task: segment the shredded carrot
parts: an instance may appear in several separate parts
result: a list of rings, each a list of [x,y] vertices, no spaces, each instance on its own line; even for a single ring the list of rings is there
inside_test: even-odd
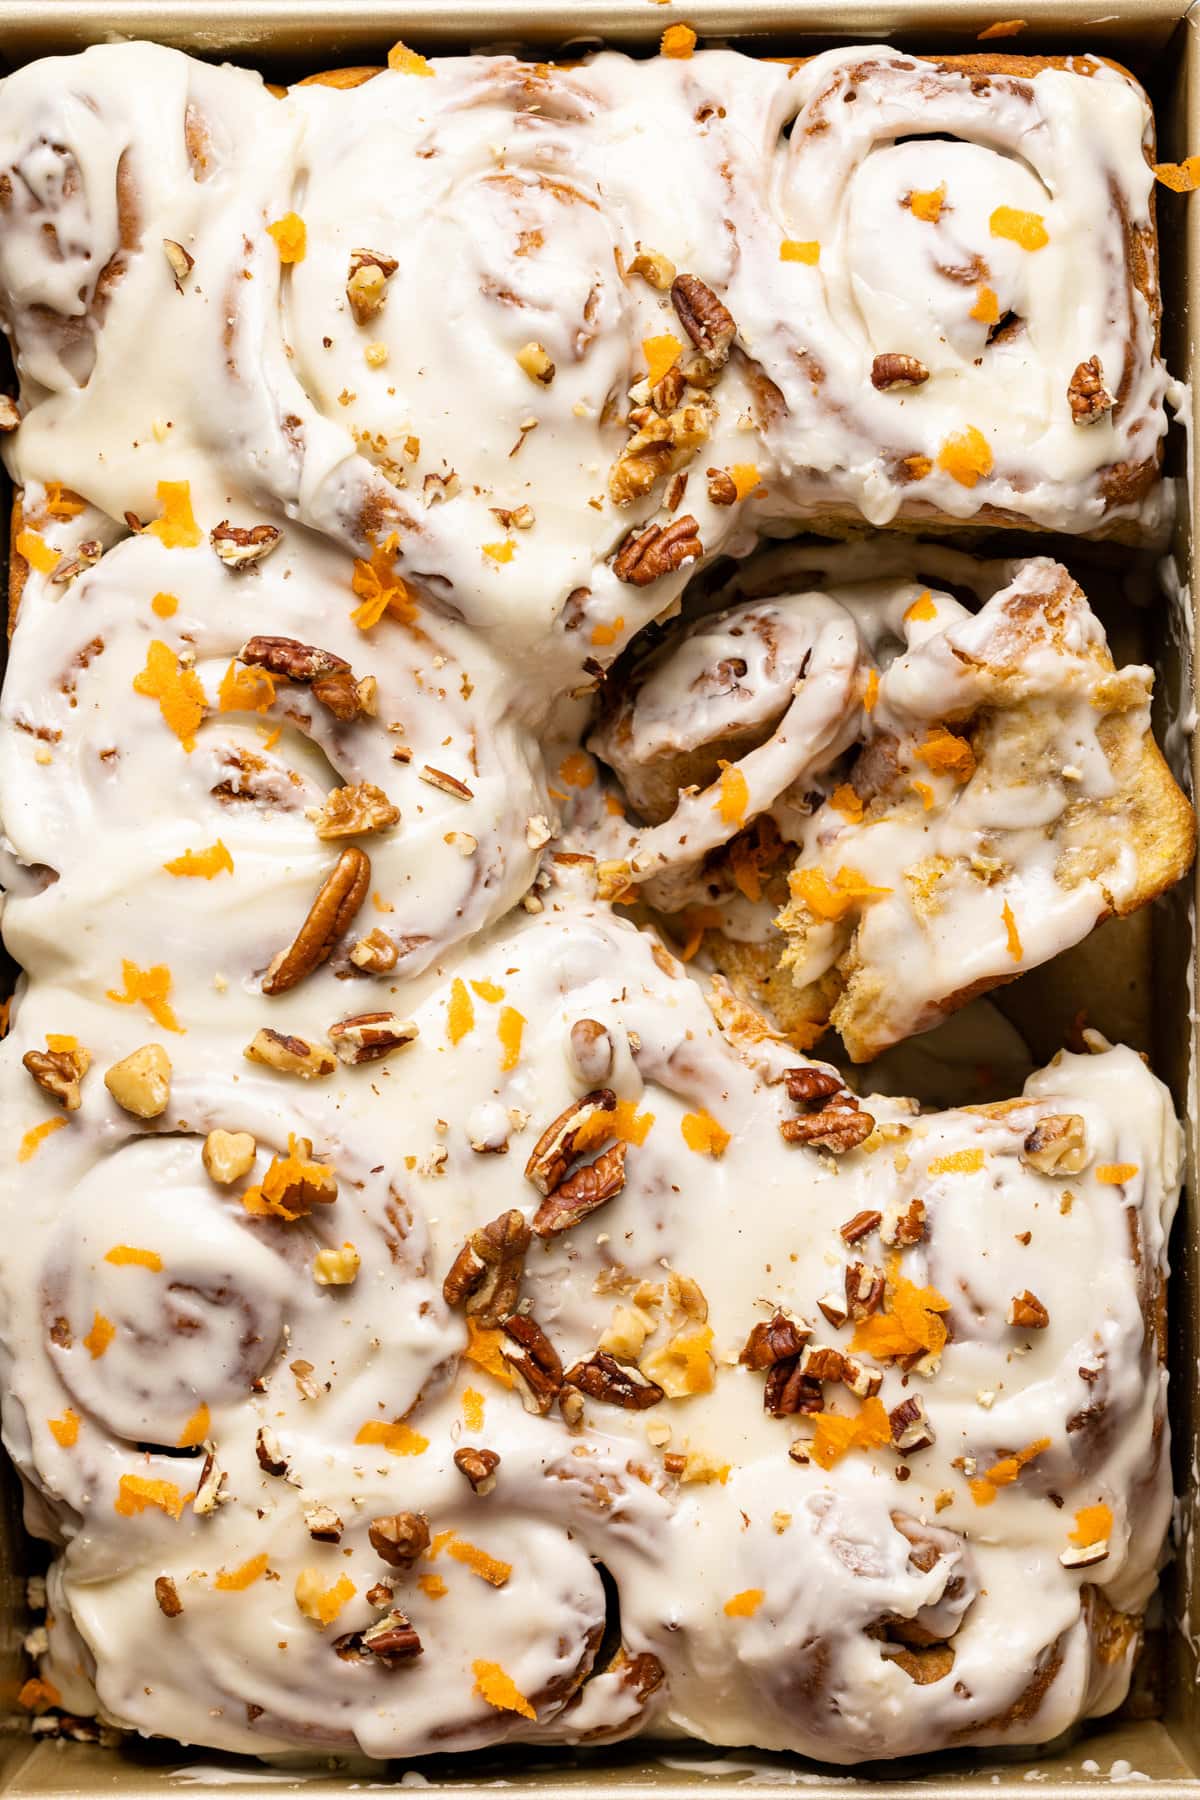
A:
[[[935,801],[935,793],[931,785],[917,779],[911,779],[909,783],[910,788],[920,796],[925,811],[931,810]]]
[[[106,997],[116,1003],[124,1005],[142,1004],[162,1029],[178,1033],[183,1031],[167,999],[171,986],[171,971],[166,965],[155,965],[144,971],[130,960],[122,959],[124,993],[106,989]]]
[[[447,1039],[453,1045],[458,1044],[474,1027],[475,1022],[474,1009],[465,985],[461,978],[455,978],[452,984],[450,997],[447,1006]]]
[[[994,290],[986,285],[981,285],[977,291],[975,303],[970,312],[970,317],[989,326],[997,323],[1000,316],[998,298]]]
[[[497,1034],[501,1047],[500,1072],[507,1072],[516,1067],[520,1059],[523,1031],[527,1020],[518,1010],[510,1006],[506,1006],[501,1009],[497,1024]]]
[[[448,1591],[447,1585],[440,1575],[433,1573],[428,1573],[418,1577],[418,1585],[426,1596],[432,1599],[438,1599],[444,1597]]]
[[[930,727],[923,742],[914,749],[915,758],[932,770],[949,773],[960,785],[967,782],[975,771],[975,758],[969,742],[941,725]]]
[[[697,34],[692,28],[684,24],[676,24],[668,27],[664,32],[660,41],[660,53],[668,58],[681,59],[688,59],[693,55],[697,41]]]
[[[131,1517],[141,1513],[149,1506],[157,1508],[177,1521],[181,1516],[185,1500],[175,1482],[127,1474],[120,1476],[114,1510],[122,1516]]]
[[[18,533],[15,540],[15,547],[19,554],[39,573],[48,574],[56,567],[60,559],[59,552],[46,543],[38,533],[27,528]]]
[[[947,1329],[940,1315],[949,1310],[950,1302],[933,1287],[919,1287],[900,1273],[898,1253],[890,1258],[884,1304],[881,1310],[858,1322],[851,1345],[852,1351],[866,1353],[879,1362],[927,1354],[939,1356],[947,1340]]]
[[[819,262],[821,247],[819,241],[806,241],[785,239],[780,242],[779,255],[781,261],[800,263],[815,267]]]
[[[243,1591],[263,1576],[269,1566],[269,1556],[267,1552],[260,1552],[233,1570],[219,1569],[214,1580],[214,1587],[220,1591]]]
[[[81,498],[68,489],[59,481],[51,481],[46,484],[45,510],[48,514],[56,518],[70,519],[83,513],[85,503]]]
[[[370,560],[356,559],[351,581],[351,590],[362,603],[350,613],[352,621],[362,631],[372,629],[387,612],[402,623],[411,624],[416,616],[416,604],[405,582],[394,570],[394,562],[399,546],[399,533],[391,533],[381,546],[374,546]]]
[[[1051,1440],[1047,1437],[1043,1437],[1011,1455],[1000,1459],[982,1475],[971,1478],[967,1483],[973,1499],[978,1506],[986,1506],[993,1503],[1000,1488],[1015,1483],[1018,1479],[1023,1468],[1050,1446]]]
[[[1021,961],[1024,954],[1023,947],[1015,917],[1009,904],[1006,899],[1002,911],[1002,917],[1006,931],[1008,952],[1014,961]]]
[[[458,1537],[453,1531],[445,1535],[442,1545],[453,1559],[469,1569],[481,1579],[497,1588],[504,1586],[512,1574],[512,1565],[494,1557],[474,1544]]]
[[[929,1162],[927,1171],[930,1177],[948,1173],[974,1173],[983,1169],[985,1158],[983,1148],[969,1148],[936,1157]]]
[[[756,1587],[739,1592],[726,1601],[723,1609],[726,1616],[737,1618],[746,1618],[753,1617],[760,1607],[765,1597],[765,1591]]]
[[[211,1417],[208,1405],[202,1402],[187,1421],[177,1442],[177,1448],[188,1448],[202,1445],[211,1435]]]
[[[156,1252],[127,1245],[116,1245],[106,1253],[104,1260],[115,1266],[141,1266],[153,1272],[161,1272],[163,1265],[162,1257]]]
[[[734,483],[738,500],[745,499],[759,485],[759,473],[757,465],[752,463],[735,463],[729,466],[729,473]]]
[[[648,337],[642,340],[642,351],[647,363],[647,382],[654,388],[676,362],[684,347],[681,341],[670,332]]]
[[[1084,1548],[1106,1540],[1110,1537],[1113,1525],[1113,1512],[1107,1504],[1098,1503],[1078,1509],[1075,1514],[1075,1528],[1069,1535],[1069,1542],[1077,1547]]]
[[[389,51],[387,60],[389,69],[394,72],[426,78],[431,78],[436,75],[436,71],[426,58],[398,41]]]
[[[937,465],[961,485],[969,489],[974,488],[980,478],[989,474],[993,466],[993,455],[987,440],[975,426],[968,426],[963,433],[953,434],[943,443],[937,458]]]
[[[468,1431],[476,1432],[482,1429],[484,1423],[485,1401],[483,1394],[476,1389],[468,1386],[461,1396],[463,1420]]]
[[[210,880],[222,872],[234,873],[233,860],[227,846],[219,838],[214,844],[198,851],[188,849],[181,855],[163,864],[164,869],[173,876],[199,878]]]
[[[623,615],[618,615],[611,624],[598,623],[593,628],[591,634],[591,642],[593,646],[600,647],[611,646],[617,639],[624,628],[625,623]]]
[[[161,640],[153,640],[148,648],[145,668],[134,676],[132,686],[137,693],[158,701],[163,721],[178,738],[188,754],[194,749],[196,731],[204,716],[207,703],[203,688],[194,670],[182,668],[175,652]]]
[[[17,1152],[17,1161],[22,1164],[31,1160],[44,1141],[55,1132],[65,1127],[67,1120],[62,1117],[52,1117],[26,1131],[22,1137]]]
[[[595,766],[591,757],[584,750],[575,750],[565,757],[559,768],[559,777],[567,786],[585,789],[591,786],[595,780]]]
[[[305,259],[307,245],[307,235],[305,221],[292,210],[267,226],[268,234],[275,240],[281,265],[297,264]]]
[[[64,1448],[70,1448],[77,1442],[81,1419],[68,1405],[61,1418],[52,1418],[47,1421],[49,1430],[59,1445]]]
[[[218,707],[220,711],[252,711],[265,714],[276,698],[275,680],[268,671],[255,667],[245,667],[231,660],[218,687]]]
[[[855,823],[861,821],[864,811],[864,804],[861,797],[850,784],[844,783],[837,786],[829,797],[829,805],[848,820]]]
[[[919,622],[927,622],[937,617],[937,608],[928,589],[923,591],[909,607],[903,615],[904,623]]]
[[[486,543],[481,546],[482,554],[495,563],[500,564],[509,563],[512,559],[516,548],[515,540],[508,539],[498,542]]]
[[[1180,163],[1164,163],[1152,165],[1154,175],[1159,182],[1176,193],[1190,193],[1200,187],[1200,155],[1191,155]]]
[[[890,1425],[886,1409],[878,1398],[873,1397],[864,1401],[857,1415],[852,1416],[830,1413],[817,1415],[814,1436],[809,1447],[812,1457],[823,1469],[828,1470],[848,1452],[858,1448],[867,1449],[888,1444],[891,1440]]]
[[[749,792],[744,773],[723,759],[719,764],[721,772],[717,798],[713,804],[713,810],[717,811],[723,822],[741,829],[745,821],[745,814],[749,799]]]
[[[986,41],[1017,36],[1026,28],[1028,21],[1018,18],[994,22],[977,33],[977,41]]]
[[[536,1720],[537,1716],[535,1709],[517,1687],[511,1678],[499,1663],[477,1659],[471,1664],[475,1680],[475,1691],[493,1708],[503,1711],[513,1711],[530,1720]]]
[[[178,598],[162,591],[154,596],[151,602],[151,609],[159,618],[166,619],[172,617],[177,612],[179,605]]]
[[[867,672],[863,698],[864,709],[868,714],[872,713],[877,702],[879,687],[879,676],[877,670],[871,668]]]
[[[842,865],[831,884],[821,868],[794,870],[788,879],[790,892],[820,918],[832,921],[840,920],[853,905],[889,895],[893,889],[871,885],[860,872]]]
[[[992,236],[1014,242],[1027,252],[1034,252],[1046,246],[1049,240],[1043,217],[1035,212],[1004,206],[993,209],[989,223]]]
[[[82,1340],[84,1346],[87,1350],[94,1361],[104,1355],[115,1336],[115,1325],[107,1317],[97,1310],[94,1314],[92,1326]]]
[[[925,191],[915,190],[908,197],[907,204],[914,217],[924,222],[938,223],[947,196],[944,182],[937,189]]]
[[[42,1712],[48,1708],[62,1706],[62,1696],[55,1684],[45,1677],[35,1676],[27,1679],[21,1687],[17,1696],[18,1704],[26,1710],[33,1712]]]
[[[244,1209],[253,1216],[274,1216],[290,1223],[304,1215],[304,1207],[297,1211],[286,1204],[288,1198],[296,1198],[301,1190],[307,1189],[309,1196],[325,1194],[331,1202],[337,1193],[335,1172],[331,1165],[312,1159],[312,1141],[289,1134],[287,1155],[274,1157],[261,1182],[242,1191],[241,1198]]]
[[[363,1445],[379,1445],[389,1453],[398,1456],[421,1455],[428,1447],[429,1440],[402,1421],[389,1422],[380,1420],[371,1420],[362,1424],[353,1442]]]
[[[500,1347],[506,1340],[503,1333],[497,1329],[480,1326],[469,1314],[466,1321],[467,1329],[467,1344],[462,1354],[463,1358],[497,1381],[501,1386],[511,1389],[514,1384],[514,1378],[507,1362],[502,1355]]]
[[[721,1158],[732,1137],[706,1109],[698,1112],[685,1114],[681,1121],[681,1133],[690,1151],[717,1159]]]
[[[163,507],[162,515],[145,526],[146,534],[157,538],[167,548],[195,548],[201,543],[203,535],[193,513],[189,481],[160,481],[156,488],[157,499]]]
[[[1122,1185],[1132,1180],[1138,1173],[1138,1165],[1130,1163],[1116,1163],[1097,1166],[1094,1172],[1096,1180],[1103,1185]]]

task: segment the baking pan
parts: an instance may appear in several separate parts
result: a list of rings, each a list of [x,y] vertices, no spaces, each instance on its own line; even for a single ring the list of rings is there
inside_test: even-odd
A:
[[[549,1800],[625,1800],[652,1790],[657,1800],[696,1800],[703,1789],[794,1787],[844,1796],[981,1796],[1032,1783],[1048,1797],[1097,1785],[1118,1800],[1139,1800],[1150,1781],[1161,1796],[1200,1796],[1200,1250],[1194,1206],[1184,1200],[1173,1243],[1171,1370],[1178,1528],[1141,1672],[1123,1711],[1043,1750],[989,1751],[831,1772],[784,1757],[676,1743],[579,1752],[510,1751],[387,1768],[330,1758],[313,1767],[265,1765],[157,1742],[131,1742],[120,1748],[32,1738],[14,1703],[24,1674],[25,1576],[41,1559],[21,1529],[15,1478],[0,1470],[0,1686],[8,1728],[0,1737],[0,1799],[87,1800],[100,1794],[134,1800],[218,1787],[229,1800],[293,1792],[318,1800],[402,1782],[456,1794],[519,1784]],[[397,37],[426,53],[471,48],[577,52],[601,44],[649,52],[667,23],[687,21],[706,43],[725,40],[762,53],[811,52],[838,42],[887,41],[918,51],[967,50],[990,23],[1020,13],[1025,26],[1004,48],[1103,52],[1126,63],[1146,85],[1157,108],[1160,157],[1177,160],[1200,147],[1200,0],[1121,0],[1108,12],[1090,0],[898,0],[825,5],[797,0],[573,0],[569,10],[542,0],[460,0],[458,5],[372,0],[0,0],[0,69],[98,42],[141,36],[208,57],[248,62],[280,80],[342,62],[380,61]],[[1188,1119],[1188,1191],[1196,1189],[1194,895],[1183,884],[1142,919],[1102,927],[1103,953],[1059,967],[1052,982],[1039,970],[1007,990],[1006,1005],[1041,1058],[1057,1047],[1068,1002],[1088,1010],[1090,1022],[1146,1048]],[[1189,296],[1200,293],[1200,202],[1159,192],[1165,352],[1171,371],[1188,381],[1182,422],[1169,439],[1167,470],[1178,494],[1178,520],[1169,556],[1153,571],[1142,554],[1104,549],[1104,564],[1113,593],[1159,584],[1151,605],[1122,615],[1123,651],[1154,663],[1158,674],[1156,726],[1180,777],[1193,786],[1192,598],[1198,584],[1190,531],[1195,479],[1189,447],[1200,401],[1200,353],[1189,321]]]

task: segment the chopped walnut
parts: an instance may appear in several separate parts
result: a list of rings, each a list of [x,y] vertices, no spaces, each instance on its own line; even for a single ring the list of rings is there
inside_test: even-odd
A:
[[[530,379],[541,386],[548,386],[553,382],[556,371],[555,365],[545,349],[539,342],[532,341],[525,344],[516,354],[516,361]]]
[[[150,1044],[140,1048],[110,1067],[104,1077],[105,1086],[121,1108],[139,1118],[155,1118],[164,1113],[169,1103],[171,1068],[170,1060],[161,1045]]]
[[[476,1495],[485,1496],[493,1490],[496,1484],[496,1475],[501,1459],[499,1455],[487,1448],[464,1447],[455,1451],[453,1459],[455,1465],[465,1477]]]
[[[1086,426],[1098,422],[1115,406],[1115,399],[1105,384],[1102,366],[1098,357],[1094,355],[1076,366],[1068,386],[1067,395],[1072,421],[1076,426]]]
[[[1073,1175],[1082,1171],[1088,1160],[1085,1122],[1082,1116],[1074,1114],[1051,1114],[1043,1117],[1026,1137],[1020,1155],[1021,1162],[1043,1174],[1052,1175]]]
[[[361,1258],[353,1245],[347,1244],[335,1249],[322,1249],[315,1254],[312,1269],[314,1281],[320,1286],[350,1286],[357,1279],[361,1265]]]
[[[379,314],[385,303],[387,295],[387,284],[398,268],[397,260],[368,248],[357,248],[351,254],[346,290],[346,297],[356,324],[363,325]]]
[[[256,1139],[248,1132],[231,1133],[219,1128],[208,1132],[202,1151],[203,1165],[210,1178],[221,1185],[230,1185],[245,1176],[253,1168],[257,1153]]]
[[[395,825],[400,819],[400,811],[377,785],[369,781],[331,789],[320,808],[311,809],[306,816],[310,819],[319,838],[329,840],[381,831]]]
[[[428,1548],[431,1540],[427,1521],[422,1514],[405,1511],[372,1519],[368,1529],[368,1538],[371,1546],[385,1563],[393,1567],[411,1567]]]
[[[83,1047],[76,1044],[70,1048],[49,1049],[45,1052],[32,1050],[25,1053],[22,1059],[23,1065],[40,1088],[58,1101],[66,1111],[77,1111],[81,1104],[81,1083],[91,1063],[90,1053]]]

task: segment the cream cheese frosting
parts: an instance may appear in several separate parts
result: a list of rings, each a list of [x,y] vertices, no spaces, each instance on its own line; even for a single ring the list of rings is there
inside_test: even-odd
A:
[[[24,968],[1,1051],[8,1251],[0,1280],[4,1439],[22,1476],[29,1527],[51,1543],[49,1640],[30,1702],[221,1750],[395,1757],[492,1745],[691,1735],[848,1763],[953,1744],[1042,1741],[1124,1696],[1171,1506],[1160,1314],[1181,1147],[1168,1091],[1129,1049],[1060,1056],[1008,1103],[927,1113],[905,1098],[865,1098],[617,911],[595,871],[628,831],[584,747],[593,690],[638,630],[671,615],[700,564],[817,510],[892,518],[915,488],[941,514],[1000,511],[1085,530],[1141,503],[1105,492],[1107,468],[1151,461],[1164,418],[1151,305],[1125,278],[1126,228],[1148,229],[1147,111],[1139,89],[1103,63],[986,80],[874,48],[780,66],[726,53],[544,70],[502,58],[410,59],[358,88],[269,91],[250,74],[127,44],[29,66],[0,83],[0,297],[20,369],[22,421],[6,452],[21,489],[19,604],[0,721],[6,943]],[[647,699],[629,768],[746,731],[746,804],[816,833],[823,813],[797,802],[857,740],[870,667],[892,722],[954,715],[970,658],[1011,596],[1044,591],[1047,564],[976,575],[937,550],[936,625],[905,619],[924,590],[872,550],[878,579],[856,609],[827,580],[730,596],[744,645],[718,610]],[[879,269],[869,248],[880,208],[945,181],[941,219],[1025,323],[1001,348],[1014,380],[975,375],[976,336],[934,263]],[[682,796],[696,838],[679,860],[648,804],[650,873],[683,882],[732,822]],[[820,112],[853,79],[864,103],[843,186],[807,171],[835,149]],[[996,442],[995,467],[970,487],[933,460],[944,438],[970,426]],[[1084,429],[1070,422],[1072,366],[1097,355],[1120,403]],[[1050,242],[1037,252],[980,242],[989,205],[1040,213]],[[928,357],[929,381],[899,396],[870,383],[876,354]],[[876,341],[889,283],[899,284],[912,344]],[[1077,660],[1101,641],[1082,603],[1065,612]],[[904,110],[964,138],[899,144]],[[1064,652],[1024,671],[1061,698]],[[695,684],[742,653],[751,682]],[[1045,346],[1037,393],[1014,377]],[[930,471],[894,473],[902,447]]]

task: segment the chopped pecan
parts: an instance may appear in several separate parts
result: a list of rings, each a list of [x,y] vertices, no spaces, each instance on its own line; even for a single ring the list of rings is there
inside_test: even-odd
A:
[[[309,686],[314,698],[342,722],[351,722],[364,711],[362,684],[355,681],[349,662],[332,653],[287,637],[254,636],[238,652],[238,660],[245,666],[260,667],[278,678]]]
[[[382,1059],[412,1043],[419,1035],[418,1025],[393,1013],[373,1012],[348,1017],[330,1026],[328,1036],[340,1061],[353,1066]]]
[[[914,1197],[903,1212],[888,1217],[882,1224],[880,1234],[883,1242],[888,1245],[903,1248],[912,1247],[924,1237],[926,1228],[926,1213],[923,1199]]]
[[[1030,1290],[1026,1289],[1011,1299],[1007,1315],[1007,1324],[1021,1329],[1036,1330],[1046,1329],[1050,1323],[1048,1311],[1041,1301]]]
[[[0,393],[0,434],[7,434],[16,430],[21,422],[18,408],[11,395]]]
[[[1075,425],[1084,426],[1095,423],[1114,407],[1115,399],[1105,384],[1102,366],[1098,357],[1094,355],[1076,366],[1068,386],[1067,394],[1072,420]]]
[[[711,368],[718,369],[727,361],[736,333],[736,324],[729,310],[700,278],[688,273],[676,275],[670,290],[673,305],[680,322],[691,341],[707,360]]]
[[[703,553],[697,519],[686,513],[666,527],[654,523],[643,530],[630,533],[617,552],[612,566],[618,580],[639,587],[649,585],[663,576],[700,557]]]
[[[556,1350],[541,1326],[530,1315],[515,1313],[506,1319],[502,1328],[505,1336],[509,1341],[500,1345],[501,1354],[515,1377],[525,1411],[540,1415],[548,1413],[563,1384],[562,1365]]]
[[[841,1382],[845,1375],[845,1360],[841,1351],[834,1346],[808,1345],[801,1351],[799,1359],[799,1373],[810,1380],[818,1382]]]
[[[626,1142],[621,1141],[607,1149],[591,1162],[575,1170],[544,1200],[533,1220],[533,1230],[540,1237],[549,1238],[571,1228],[621,1192],[625,1183]]]
[[[710,414],[705,405],[689,404],[670,409],[683,375],[672,384],[669,371],[655,390],[655,397],[667,410],[666,417],[654,412],[642,419],[638,428],[621,451],[610,473],[608,487],[610,497],[617,505],[624,505],[651,492],[660,480],[682,468],[709,435]]]
[[[843,1223],[839,1229],[839,1234],[847,1244],[855,1244],[878,1229],[882,1221],[882,1214],[878,1210],[868,1209],[859,1212]]]
[[[273,1429],[265,1425],[260,1425],[257,1430],[255,1444],[256,1456],[260,1467],[265,1473],[278,1477],[287,1477],[289,1466],[288,1461]]]
[[[370,974],[389,974],[396,966],[399,956],[399,946],[389,935],[378,928],[374,928],[365,936],[356,942],[349,953],[350,963]]]
[[[364,1630],[347,1633],[334,1640],[333,1648],[341,1660],[355,1662],[370,1656],[384,1668],[393,1668],[413,1660],[424,1652],[419,1636],[404,1613],[393,1606],[379,1621]]]
[[[103,554],[103,543],[97,539],[88,539],[79,543],[75,548],[73,555],[64,556],[50,572],[49,579],[54,584],[67,584],[84,571],[93,567],[99,562]]]
[[[90,1052],[77,1044],[74,1048],[42,1051],[30,1050],[22,1057],[22,1064],[40,1088],[58,1101],[66,1111],[77,1111],[81,1104],[81,1083],[91,1063]]]
[[[165,237],[162,241],[163,250],[177,290],[183,293],[183,284],[193,268],[195,259],[187,249],[177,241]]]
[[[296,1075],[303,1079],[325,1078],[334,1072],[336,1059],[322,1047],[293,1034],[284,1034],[265,1027],[258,1031],[243,1053],[246,1059],[271,1068],[281,1073]]]
[[[452,774],[425,763],[418,772],[421,780],[458,799],[469,800],[474,797],[473,791],[468,784]]]
[[[326,841],[380,831],[395,825],[401,817],[399,810],[378,786],[368,781],[332,789],[327,794],[321,807],[310,810],[308,814],[318,837]]]
[[[290,990],[325,961],[360,909],[369,889],[371,864],[365,852],[354,846],[344,849],[317,894],[305,920],[290,947],[273,960],[262,983],[262,992],[274,996]]]
[[[403,1511],[394,1514],[376,1517],[369,1522],[368,1535],[370,1545],[384,1562],[393,1567],[411,1567],[428,1548],[431,1540],[428,1522],[422,1514]]]
[[[711,466],[706,472],[708,498],[712,504],[723,507],[735,505],[738,497],[737,485],[733,477],[727,470]]]
[[[210,544],[221,561],[232,570],[238,571],[263,561],[280,543],[282,534],[278,527],[263,523],[248,528],[233,526],[229,520],[223,520],[210,531]]]
[[[324,1502],[313,1502],[304,1507],[304,1518],[310,1537],[317,1541],[336,1543],[340,1542],[344,1527],[341,1519],[334,1509]]]
[[[1049,1175],[1072,1175],[1081,1172],[1088,1159],[1085,1122],[1082,1116],[1074,1114],[1049,1114],[1042,1117],[1024,1140],[1020,1161],[1041,1173]]]
[[[396,259],[369,248],[355,248],[351,253],[346,289],[346,297],[356,324],[364,325],[381,311],[386,301],[387,283],[396,272],[399,265]]]
[[[1069,1546],[1059,1554],[1059,1560],[1062,1566],[1068,1569],[1088,1568],[1097,1565],[1107,1559],[1110,1547],[1108,1539],[1101,1539],[1091,1544],[1083,1546]]]
[[[899,1452],[908,1455],[931,1446],[935,1440],[934,1430],[926,1415],[923,1399],[918,1395],[910,1395],[898,1405],[890,1410],[888,1414],[892,1443]]]
[[[461,1305],[485,1327],[499,1327],[515,1310],[531,1235],[529,1226],[519,1209],[510,1209],[472,1234],[457,1255],[443,1282],[443,1295],[449,1306]]]
[[[179,1596],[175,1582],[170,1576],[161,1575],[156,1578],[154,1584],[155,1597],[160,1611],[168,1618],[177,1618],[183,1611],[183,1604]]]
[[[841,1379],[844,1385],[860,1399],[870,1398],[878,1394],[882,1385],[882,1371],[862,1363],[850,1355],[843,1354]]]
[[[453,1459],[455,1465],[468,1481],[475,1494],[486,1497],[496,1486],[496,1475],[501,1459],[499,1455],[487,1448],[466,1446],[455,1451]]]
[[[882,1304],[885,1293],[885,1274],[879,1267],[855,1260],[848,1265],[845,1274],[844,1286],[847,1312],[850,1319],[856,1321],[877,1312]]]
[[[580,1079],[594,1088],[607,1079],[611,1072],[614,1056],[613,1040],[605,1026],[592,1018],[580,1018],[572,1024],[569,1035],[570,1057],[575,1071]]]
[[[214,1449],[210,1447],[206,1451],[200,1477],[192,1504],[193,1513],[200,1516],[209,1516],[232,1497],[226,1490],[227,1476],[218,1466]]]
[[[797,1357],[804,1349],[811,1335],[809,1326],[778,1309],[769,1320],[756,1322],[738,1358],[740,1364],[753,1370],[765,1370],[784,1360]]]
[[[850,1316],[849,1308],[845,1300],[834,1290],[818,1298],[817,1303],[818,1308],[829,1323],[836,1328],[843,1326],[848,1320]]]
[[[584,1127],[601,1114],[616,1111],[616,1096],[612,1090],[600,1088],[570,1102],[539,1137],[526,1164],[525,1176],[544,1197],[549,1197],[562,1182],[574,1157],[576,1143]]]
[[[634,1369],[621,1364],[605,1352],[599,1351],[576,1364],[566,1373],[565,1381],[596,1401],[615,1405],[627,1410],[641,1411],[658,1404],[665,1398],[664,1390]]]
[[[764,1390],[763,1409],[776,1418],[800,1413],[809,1414],[823,1412],[824,1400],[820,1381],[804,1373],[800,1366],[800,1357],[783,1359],[768,1370]]]
[[[664,1666],[653,1653],[643,1652],[629,1659],[623,1648],[618,1651],[610,1665],[612,1671],[618,1673],[621,1686],[630,1689],[639,1703],[644,1703],[662,1684],[665,1678]]]
[[[871,383],[878,391],[885,391],[899,387],[913,387],[921,385],[929,379],[929,370],[917,357],[903,353],[884,353],[874,357],[871,372]]]

